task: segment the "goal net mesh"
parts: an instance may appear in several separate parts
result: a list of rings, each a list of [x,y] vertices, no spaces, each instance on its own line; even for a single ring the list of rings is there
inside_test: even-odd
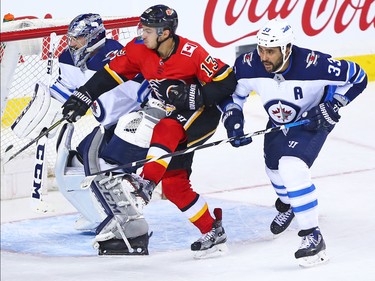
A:
[[[0,49],[2,110],[1,121],[1,156],[2,164],[7,156],[12,155],[30,142],[30,139],[19,139],[11,129],[11,126],[31,99],[36,83],[40,81],[48,85],[54,82],[59,73],[58,57],[67,46],[67,38],[65,34],[68,28],[69,21],[63,22],[51,19],[47,20],[27,19],[2,24],[1,40]],[[137,35],[137,18],[110,18],[102,17],[107,31],[107,38],[115,39],[124,45]],[[72,143],[72,148],[76,148],[77,144],[98,124],[90,111],[76,123]],[[46,157],[49,177],[54,176],[54,169],[56,157],[55,145],[58,134],[48,140]],[[51,38],[57,38],[54,45],[52,65],[52,73],[47,75],[47,68],[51,68],[51,60],[48,61],[51,42]],[[35,153],[35,145],[33,145],[16,157],[32,157]]]

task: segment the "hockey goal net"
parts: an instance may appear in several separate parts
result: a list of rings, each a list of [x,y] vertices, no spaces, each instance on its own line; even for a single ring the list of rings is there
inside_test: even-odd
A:
[[[66,34],[70,20],[40,19],[33,17],[25,17],[2,23],[1,30],[0,56],[1,70],[1,165],[2,177],[8,172],[17,174],[17,170],[28,170],[24,165],[33,166],[33,162],[21,161],[28,158],[34,158],[35,152],[35,145],[31,146],[13,160],[18,160],[17,166],[11,165],[12,160],[4,165],[4,160],[30,142],[30,139],[20,139],[11,131],[11,126],[32,97],[35,85],[39,81],[49,84],[53,83],[58,76],[58,57],[67,46]],[[107,31],[107,38],[114,38],[124,45],[130,40],[136,36],[139,18],[135,17],[102,17]],[[73,147],[98,124],[90,112],[75,125],[74,136],[72,142]],[[58,133],[53,138],[49,139],[45,162],[48,168],[48,177],[53,179],[56,155],[55,146]],[[2,186],[2,199],[8,199],[14,197],[23,197],[16,191],[19,187]],[[4,192],[4,188],[13,189],[13,192]],[[6,164],[11,168],[5,169]],[[49,185],[54,182],[49,180]],[[30,186],[32,179],[30,174]],[[7,184],[14,183],[13,180]]]

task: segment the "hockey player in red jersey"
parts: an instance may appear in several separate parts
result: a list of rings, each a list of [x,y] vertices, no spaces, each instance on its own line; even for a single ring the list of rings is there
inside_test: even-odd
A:
[[[205,142],[213,135],[220,121],[221,112],[216,105],[232,94],[236,86],[236,81],[231,67],[220,60],[211,56],[200,44],[175,34],[178,23],[178,19],[176,11],[164,5],[157,5],[149,8],[141,16],[139,31],[140,36],[129,42],[113,60],[76,91],[63,106],[63,114],[68,117],[70,122],[74,122],[87,111],[88,107],[104,92],[132,78],[140,72],[148,80],[154,91],[154,97],[162,101],[170,108],[170,113],[155,126],[147,155],[148,159]],[[145,164],[141,175],[124,175],[125,179],[135,185],[139,194],[147,204],[150,200],[154,187],[161,181],[164,195],[180,209],[199,230],[204,235],[190,246],[193,251],[197,251],[198,255],[208,251],[220,250],[225,246],[226,235],[221,224],[221,209],[215,209],[213,218],[203,197],[194,191],[189,180],[193,158],[193,153],[159,160]]]

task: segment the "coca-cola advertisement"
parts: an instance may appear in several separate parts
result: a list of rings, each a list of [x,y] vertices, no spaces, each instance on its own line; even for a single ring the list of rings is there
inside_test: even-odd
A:
[[[262,1],[256,0],[240,1],[232,0],[228,1],[210,0],[206,3],[203,19],[203,35],[208,45],[219,50],[232,46],[252,44],[256,43],[256,33],[268,19],[277,18],[286,19],[291,25],[294,30],[297,44],[303,46],[328,52],[335,56],[346,56],[372,54],[375,52],[375,41],[371,38],[375,37],[375,1],[343,0],[308,0],[304,1],[292,0],[283,1],[279,0]]]
[[[74,17],[78,14],[89,10],[99,13],[103,16],[139,16],[147,8],[160,2],[173,8],[177,11],[179,19],[177,33],[182,36],[197,41],[210,51],[213,55],[221,58],[229,63],[234,61],[236,54],[236,47],[243,45],[250,45],[255,43],[255,34],[269,19],[276,18],[286,19],[294,29],[297,45],[318,50],[329,53],[336,57],[375,54],[375,0],[239,0],[223,0],[179,1],[172,0],[158,1],[151,0],[137,1],[125,1],[118,7],[118,1],[98,2],[94,6],[84,1],[34,1],[32,6],[29,1],[23,0],[17,1],[2,1],[2,17],[9,12],[19,16],[31,15],[41,17],[48,13],[57,19]]]

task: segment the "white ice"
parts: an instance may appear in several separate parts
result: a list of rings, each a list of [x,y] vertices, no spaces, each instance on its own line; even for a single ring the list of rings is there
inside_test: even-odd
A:
[[[223,206],[223,221],[229,236],[228,242],[229,252],[226,256],[204,260],[194,260],[188,245],[201,235],[185,219],[173,205],[166,201],[154,199],[145,211],[154,235],[150,240],[150,255],[141,257],[117,256],[97,256],[90,244],[92,236],[82,235],[73,230],[73,223],[76,216],[73,208],[57,191],[49,193],[46,199],[56,210],[46,214],[37,214],[30,211],[28,199],[1,201],[1,244],[1,280],[7,281],[76,280],[82,281],[153,280],[173,281],[184,280],[293,280],[314,281],[318,280],[363,281],[375,280],[375,131],[373,126],[375,101],[375,82],[371,82],[361,96],[346,108],[341,109],[341,120],[329,137],[312,170],[313,179],[319,193],[320,226],[325,239],[330,260],[327,264],[307,269],[300,268],[293,256],[300,244],[295,221],[284,234],[274,238],[268,230],[269,224],[276,212],[273,207],[275,195],[265,175],[262,154],[262,136],[253,137],[253,143],[245,147],[235,149],[228,144],[196,152],[193,168],[192,182],[195,189],[206,198],[212,210],[216,206]],[[264,130],[266,118],[258,98],[252,97],[246,108],[246,131]],[[221,125],[211,141],[226,138],[225,131]],[[14,245],[14,250],[10,252],[9,245]]]

